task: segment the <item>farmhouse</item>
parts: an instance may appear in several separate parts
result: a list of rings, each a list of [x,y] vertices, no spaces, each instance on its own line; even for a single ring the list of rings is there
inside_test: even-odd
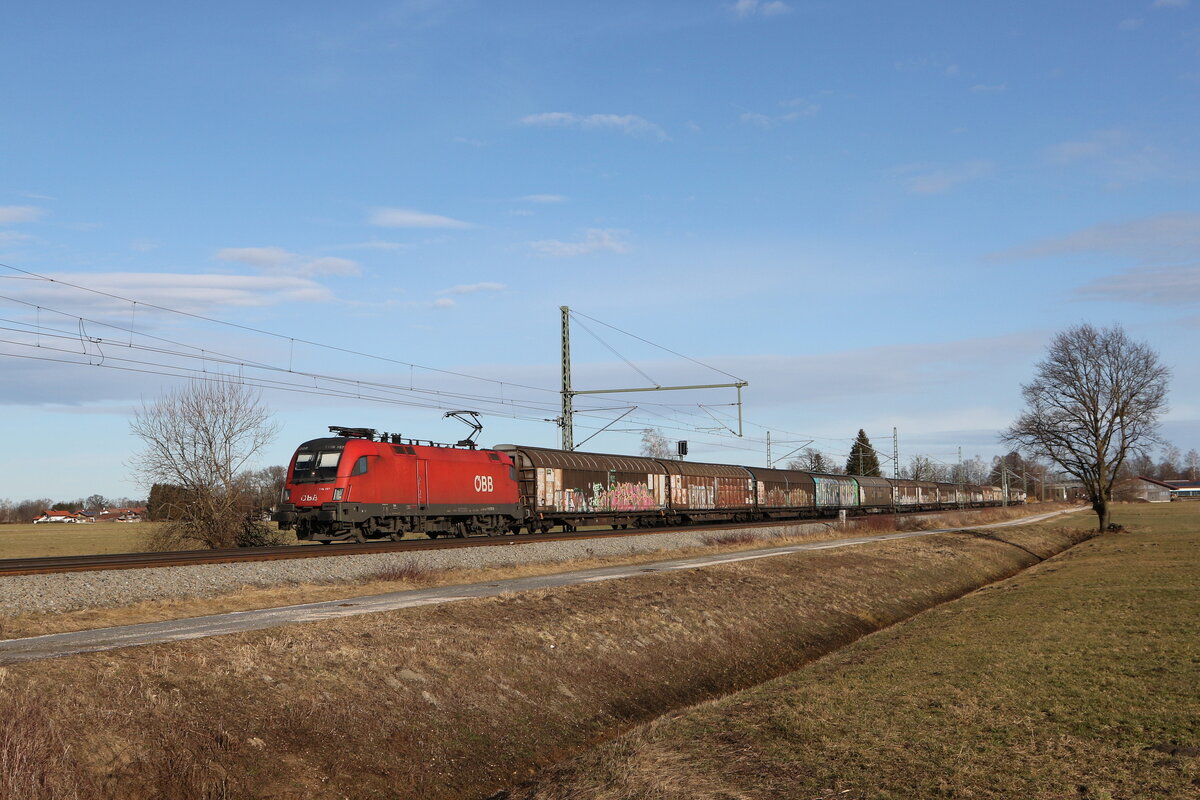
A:
[[[42,515],[33,520],[34,524],[43,523],[79,523],[92,521],[81,512],[76,512],[64,510],[43,510]]]

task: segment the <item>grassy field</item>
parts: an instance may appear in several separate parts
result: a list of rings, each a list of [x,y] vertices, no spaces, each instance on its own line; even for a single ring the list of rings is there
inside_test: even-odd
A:
[[[127,523],[109,522],[84,524],[64,523],[34,523],[0,525],[0,559],[141,552],[147,549],[144,537],[158,525],[153,522]],[[285,543],[296,543],[294,535],[289,533]]]
[[[783,678],[639,728],[541,777],[534,785],[511,794],[523,800],[649,798],[702,800],[776,798],[1105,798],[1200,798],[1200,504],[1120,505],[1113,518],[1129,532],[1096,538],[1025,572],[864,639]]]
[[[0,525],[0,558],[28,558],[35,557],[137,552],[143,549],[141,538],[154,523],[112,523],[73,524],[55,523],[35,524],[31,523]]]
[[[649,572],[639,577],[255,632],[14,665],[0,670],[0,797],[45,798],[89,797],[140,798],[483,798],[634,726],[789,672],[854,640],[1037,563],[1088,536],[1065,526],[1089,522],[1072,517],[1053,525],[946,534],[734,563],[686,572]]]

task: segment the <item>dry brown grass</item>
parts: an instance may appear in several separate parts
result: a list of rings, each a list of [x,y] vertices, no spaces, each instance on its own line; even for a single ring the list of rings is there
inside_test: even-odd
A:
[[[1114,516],[1130,533],[1101,536],[1016,576],[857,642],[776,681],[656,720],[545,773],[510,798],[542,800],[642,798],[704,800],[781,797],[863,800],[867,798],[1101,798],[1200,797],[1200,657],[1196,648],[1200,611],[1200,510],[1173,505],[1120,507]],[[1014,528],[988,534],[1027,551],[1042,552],[1042,546]]]
[[[682,573],[651,573],[636,578],[235,635],[11,666],[0,686],[0,720],[22,703],[44,703],[55,729],[74,732],[80,749],[51,773],[97,785],[95,797],[453,798],[486,796],[597,741],[663,713],[778,676],[845,643],[1038,561],[1030,552],[1050,552],[1075,542],[1080,536],[1043,527],[1003,533],[1017,547],[987,538],[950,534],[738,563]]]
[[[0,721],[0,797],[24,800],[67,800],[87,796],[94,786],[90,775],[78,765],[79,754],[73,748],[73,738],[58,719],[63,709],[53,707],[53,702],[18,697],[7,703]]]
[[[705,546],[742,545],[760,543],[763,538],[759,533],[751,530],[739,530],[712,534],[703,537],[702,541]]]
[[[76,611],[5,616],[15,609],[0,609],[0,638],[14,638],[133,624],[340,599],[349,596],[367,596],[411,589],[492,581],[609,566],[649,563],[663,559],[724,552],[734,552],[766,546],[778,546],[805,541],[818,541],[843,538],[857,532],[831,527],[799,535],[779,535],[759,529],[751,536],[715,532],[703,546],[662,550],[643,554],[599,557],[481,569],[417,569],[415,560],[412,567],[386,568],[362,581],[289,584],[270,587],[244,587],[238,591],[197,597],[166,598],[115,607],[101,607]],[[968,520],[971,513],[986,514],[986,510],[966,512]],[[872,532],[894,530],[885,526]]]

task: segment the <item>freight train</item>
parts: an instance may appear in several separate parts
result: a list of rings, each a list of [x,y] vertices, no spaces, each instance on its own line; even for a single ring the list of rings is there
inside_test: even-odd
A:
[[[477,450],[470,441],[448,446],[360,428],[330,427],[333,436],[301,443],[290,463],[280,505],[273,518],[284,529],[295,529],[298,539],[325,543],[386,538],[401,539],[407,533],[425,533],[428,537],[508,534],[596,526],[648,528],[708,522],[744,522],[837,516],[842,511],[853,514],[940,510],[1001,505],[1004,499],[998,487],[843,475],[570,451],[515,445]],[[1008,502],[1024,502],[1024,495],[1013,492]]]

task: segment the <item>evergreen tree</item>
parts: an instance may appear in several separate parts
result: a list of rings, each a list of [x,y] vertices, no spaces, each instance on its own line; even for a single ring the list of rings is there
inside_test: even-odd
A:
[[[876,453],[863,429],[860,429],[846,463],[846,473],[852,475],[858,475],[876,477],[881,477],[881,471],[879,461]]]

